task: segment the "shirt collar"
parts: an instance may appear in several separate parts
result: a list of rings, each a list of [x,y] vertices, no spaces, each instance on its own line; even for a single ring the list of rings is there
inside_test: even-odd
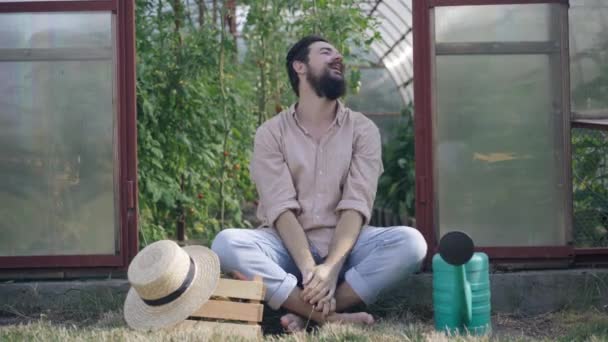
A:
[[[344,119],[345,118],[347,109],[342,102],[343,101],[337,100],[336,122],[338,126],[342,126]],[[297,103],[295,103],[290,106],[289,111],[291,115],[299,126],[299,123],[296,113],[296,109]]]
[[[338,99],[337,118],[337,124],[340,126],[342,126],[344,119],[346,115],[346,110],[347,110],[343,103],[339,100]]]

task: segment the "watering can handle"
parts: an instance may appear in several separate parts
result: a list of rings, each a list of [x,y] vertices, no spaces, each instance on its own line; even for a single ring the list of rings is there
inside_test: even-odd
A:
[[[470,282],[467,281],[465,266],[461,265],[460,267],[461,271],[461,279],[463,287],[464,292],[465,308],[465,322],[468,326],[472,320],[472,292]]]

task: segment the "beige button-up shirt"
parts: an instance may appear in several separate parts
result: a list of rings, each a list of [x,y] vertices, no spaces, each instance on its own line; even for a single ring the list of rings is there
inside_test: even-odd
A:
[[[364,225],[369,224],[379,176],[384,171],[381,156],[381,142],[379,130],[375,124],[361,113],[352,111],[339,102],[336,117],[328,130],[317,144],[309,133],[299,123],[295,114],[295,105],[271,118],[259,127],[256,132],[253,155],[250,166],[250,172],[255,183],[260,199],[257,211],[258,218],[264,223],[260,226],[273,230],[276,219],[286,210],[293,210],[309,240],[323,257],[327,256],[329,247],[341,210],[350,209],[358,211],[365,218]]]

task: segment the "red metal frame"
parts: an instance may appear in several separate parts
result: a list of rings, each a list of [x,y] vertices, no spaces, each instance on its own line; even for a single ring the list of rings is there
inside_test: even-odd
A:
[[[118,178],[120,230],[119,228],[120,248],[117,255],[64,255],[0,257],[0,269],[23,269],[44,268],[61,269],[96,268],[108,270],[107,268],[124,270],[137,252],[138,248],[137,221],[137,153],[135,75],[135,43],[134,0],[110,0],[104,1],[96,0],[94,1],[49,1],[27,2],[6,2],[0,3],[0,13],[57,12],[102,11],[116,13],[117,34],[117,68],[118,104],[117,108],[118,124],[119,173]]]
[[[584,264],[608,264],[608,248],[576,248],[575,251],[575,263]]]
[[[112,255],[74,255],[72,256],[56,255],[50,256],[28,256],[6,257],[0,257],[0,264],[2,268],[15,269],[47,268],[82,267],[93,267],[104,266],[121,267],[124,263],[124,259],[121,255],[116,256]]]
[[[443,6],[528,4],[541,3],[554,3],[569,4],[567,0],[422,0],[413,2],[413,35],[414,75],[415,128],[416,178],[416,212],[417,226],[424,236],[428,244],[427,266],[430,262],[430,258],[436,251],[438,241],[435,233],[434,200],[432,116],[433,110],[433,50],[431,13],[432,7]],[[576,249],[570,245],[563,246],[513,247],[480,247],[476,250],[485,252],[495,261],[524,262],[530,260],[551,260],[562,259],[577,260],[579,256],[583,256],[587,259],[594,257],[598,260],[608,261],[608,249]],[[573,127],[586,125],[573,122]]]
[[[436,247],[436,241],[434,229],[433,174],[432,126],[431,119],[432,110],[431,53],[431,33],[430,10],[427,1],[413,1],[412,15],[413,25],[413,47],[414,79],[414,108],[415,142],[416,204],[416,225],[425,238],[428,246],[427,261]]]
[[[574,257],[574,249],[570,246],[540,246],[536,247],[479,247],[475,249],[478,251],[483,252],[495,259],[541,259],[564,258],[570,258]]]
[[[118,0],[92,0],[88,1],[46,1],[24,2],[0,2],[0,13],[29,12],[58,12],[81,11],[111,11],[116,13],[118,6]],[[125,1],[129,2],[132,0],[127,0]]]
[[[467,6],[490,5],[501,5],[524,4],[552,3],[559,3],[569,5],[569,0],[428,0],[428,7],[453,6]]]
[[[121,82],[123,93],[126,97],[120,104],[125,106],[121,112],[126,122],[126,129],[125,142],[127,150],[126,153],[126,167],[127,169],[125,181],[131,185],[126,187],[128,205],[123,206],[127,213],[127,221],[125,225],[126,230],[125,234],[123,254],[125,259],[124,267],[126,268],[138,251],[138,221],[137,210],[138,206],[137,157],[137,120],[136,97],[136,54],[135,45],[136,41],[135,34],[135,7],[134,0],[122,0],[119,15],[122,30],[119,28],[119,36],[123,41],[119,46],[124,55],[121,64],[124,69]]]

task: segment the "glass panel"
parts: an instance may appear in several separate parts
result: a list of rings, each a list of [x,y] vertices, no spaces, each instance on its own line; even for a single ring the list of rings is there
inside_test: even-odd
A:
[[[378,26],[378,31],[389,47],[393,45],[399,38],[400,36],[398,32],[393,28],[383,25]]]
[[[402,96],[402,97],[406,103],[412,103],[414,99],[413,98],[413,87],[411,84],[406,87],[407,88],[402,87],[399,87],[399,91]]]
[[[35,48],[97,47],[111,47],[111,34],[110,15],[91,12],[79,12],[79,14],[69,13],[22,13],[0,14],[0,49]]]
[[[400,42],[386,59],[384,64],[390,66],[389,70],[396,82],[400,85],[411,80],[413,76],[413,70],[412,55],[413,51],[411,46],[407,44],[406,40],[401,42]],[[413,83],[411,83],[405,89],[406,93],[412,93]],[[407,96],[402,96],[405,103],[411,102],[411,94]],[[406,36],[410,37],[411,35]]]
[[[378,14],[377,16],[380,20],[380,26],[391,34],[391,37],[398,37],[400,38],[402,34],[406,32],[407,28],[406,29],[401,21],[393,21],[382,15]],[[391,44],[393,44],[397,41],[390,40],[390,41],[386,40]]]
[[[404,108],[404,104],[395,83],[386,69],[382,68],[370,68],[366,69],[361,69],[361,88],[358,94],[347,97],[347,104],[354,110],[367,113],[398,113]]]
[[[397,86],[398,86],[409,80],[410,75],[406,71],[404,61],[396,55],[390,54],[384,61],[385,65],[390,74],[393,78]]]
[[[411,47],[413,46],[411,39],[412,41],[412,34],[410,34],[412,33],[408,34],[403,42],[405,44]]]
[[[440,236],[451,230],[461,230],[470,233],[478,246],[536,246],[565,244],[565,217],[563,179],[563,115],[553,104],[560,104],[559,90],[552,87],[561,83],[559,75],[554,75],[550,57],[545,55],[508,55],[504,56],[440,56],[436,58],[437,76],[436,90],[437,106],[434,133],[437,220]]]
[[[0,52],[0,98],[2,102],[0,114],[0,229],[0,256],[64,255],[83,254],[116,254],[118,242],[118,228],[114,181],[117,172],[115,163],[116,143],[114,96],[115,70],[112,56],[93,55],[89,60],[72,60],[64,54],[63,47],[71,47],[70,51],[89,51],[91,46],[112,51],[113,43],[111,37],[112,18],[110,13],[85,14],[81,13],[63,14],[8,14],[0,16],[3,53],[12,53],[22,47],[38,47],[36,60],[4,61]],[[43,24],[37,23],[27,16],[42,20]]]
[[[608,3],[603,0],[571,0],[569,13],[570,31],[571,97],[572,109],[586,118],[608,118]]]
[[[408,16],[411,21],[411,5],[410,1],[396,0],[390,1],[392,0],[382,0],[378,7],[382,6],[391,9],[394,13],[398,14],[403,17],[404,20],[408,20]]]
[[[381,40],[376,40],[370,45],[370,49],[376,54],[377,58],[376,57],[377,63],[381,63],[380,58],[388,51],[390,47],[386,45],[386,43]]]
[[[411,65],[411,60],[413,51],[411,47],[407,45],[404,41],[402,41],[394,47],[386,57],[386,60],[396,58],[399,64]]]
[[[536,4],[532,5],[510,5],[460,6],[436,7],[435,12],[436,24],[435,33],[437,42],[505,42],[528,41],[547,41],[550,37],[549,33],[551,13],[551,5],[543,4]]]
[[[367,14],[374,8],[374,4],[366,2],[359,2],[357,4],[360,10],[361,10],[367,13]]]
[[[382,2],[378,7],[377,12],[387,20],[391,21],[395,25],[400,26],[401,30],[401,34],[405,33],[412,25],[411,20],[411,13],[404,10],[398,12],[399,10],[394,8],[392,9]]]

